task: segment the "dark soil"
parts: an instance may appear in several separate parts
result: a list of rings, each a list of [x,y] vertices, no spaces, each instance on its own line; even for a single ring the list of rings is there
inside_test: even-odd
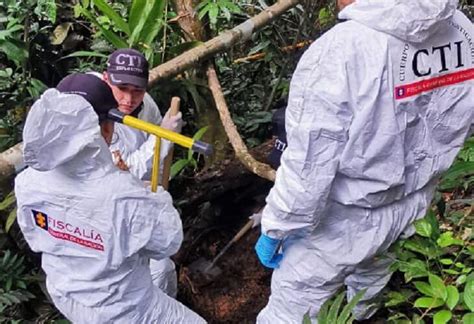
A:
[[[216,263],[223,272],[213,279],[205,276],[201,273],[190,269],[189,265],[181,267],[179,274],[179,299],[202,316],[211,323],[254,323],[258,313],[265,305],[269,297],[271,272],[261,266],[253,250],[254,246],[259,234],[259,229],[254,228],[239,241]],[[224,233],[220,235],[213,235],[201,245],[196,248],[196,252],[208,246],[210,255],[215,256],[225,245],[230,239]]]

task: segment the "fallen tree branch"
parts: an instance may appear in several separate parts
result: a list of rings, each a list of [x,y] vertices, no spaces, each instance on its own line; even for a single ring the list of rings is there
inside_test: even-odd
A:
[[[245,63],[247,62],[256,61],[264,58],[267,54],[266,52],[260,52],[248,56],[236,59],[233,62],[233,64]],[[297,43],[298,44],[292,45],[291,45],[280,48],[282,52],[286,53],[300,49],[312,43],[312,41],[308,40]]]
[[[274,182],[275,180],[275,170],[268,165],[258,161],[251,155],[249,154],[248,149],[239,134],[230,114],[215,70],[213,66],[210,63],[207,69],[208,83],[211,91],[222,123],[229,138],[229,140],[234,150],[237,157],[242,163],[248,169],[259,176]]]
[[[21,142],[5,151],[0,154],[0,180],[3,181],[14,175],[16,171],[20,169],[23,164],[22,148],[22,144]]]
[[[159,80],[170,78],[184,71],[190,67],[194,66],[201,61],[212,56],[217,53],[229,48],[241,41],[249,39],[253,33],[271,22],[291,8],[300,3],[300,0],[280,0],[275,4],[267,8],[257,15],[230,30],[225,31],[218,36],[202,44],[150,70],[149,77],[149,87]]]

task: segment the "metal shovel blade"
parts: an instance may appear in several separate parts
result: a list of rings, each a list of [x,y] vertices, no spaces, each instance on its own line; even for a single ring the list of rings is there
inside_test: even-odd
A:
[[[218,267],[213,265],[213,262],[206,259],[202,257],[199,258],[199,259],[193,262],[189,265],[189,269],[194,272],[200,273],[208,277],[214,278],[218,276],[222,273],[222,270]]]

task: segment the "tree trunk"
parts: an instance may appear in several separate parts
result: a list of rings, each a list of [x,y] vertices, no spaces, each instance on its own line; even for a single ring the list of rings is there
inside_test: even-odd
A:
[[[214,148],[214,154],[210,157],[206,159],[206,164],[209,165],[216,161],[219,161],[225,158],[226,149],[229,150],[226,133],[219,119],[219,115],[214,105],[205,99],[212,95],[207,89],[200,87],[196,89],[195,94],[203,98],[193,98],[197,109],[197,123],[199,127],[209,126],[208,130],[204,136],[203,140],[212,144]],[[173,5],[178,15],[177,21],[184,34],[186,41],[205,41],[207,36],[204,28],[193,8],[195,6],[192,0],[174,0]],[[197,66],[192,69],[187,71],[186,77],[190,79],[193,84],[198,83],[205,84],[206,72],[204,66]]]

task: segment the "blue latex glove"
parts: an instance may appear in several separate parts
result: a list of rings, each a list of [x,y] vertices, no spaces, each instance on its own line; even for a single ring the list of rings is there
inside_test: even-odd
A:
[[[277,253],[280,246],[281,240],[274,239],[262,233],[256,244],[255,249],[258,257],[261,263],[266,267],[274,269],[279,267],[280,262],[283,257],[283,253]]]

